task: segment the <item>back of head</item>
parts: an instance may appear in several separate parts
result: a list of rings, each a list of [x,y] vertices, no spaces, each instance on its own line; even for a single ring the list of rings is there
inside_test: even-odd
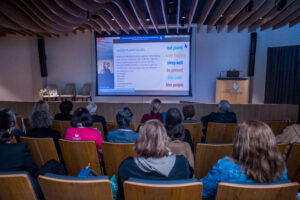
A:
[[[70,114],[71,110],[72,112],[73,106],[73,105],[71,101],[64,101],[60,104],[59,108],[61,112],[61,113],[66,114]]]
[[[219,110],[224,113],[227,112],[231,111],[230,110],[230,103],[226,100],[221,100],[218,105]]]
[[[44,111],[49,112],[49,105],[47,101],[45,101],[41,100],[41,101],[36,102],[33,108],[33,112],[38,111]]]
[[[182,117],[180,111],[176,108],[173,107],[168,110],[166,114],[166,125],[165,125],[168,136],[173,140],[177,139],[182,140],[184,137],[184,127],[182,121]]]
[[[41,110],[39,111],[37,111],[33,112],[30,118],[30,123],[33,128],[47,128],[51,126],[52,122],[52,120],[50,114],[48,112]]]
[[[194,117],[195,113],[195,109],[193,105],[191,104],[187,104],[189,105],[185,105],[182,110],[184,117],[184,119],[186,119]]]
[[[258,182],[267,183],[274,181],[282,177],[285,169],[285,163],[280,153],[276,142],[275,137],[270,127],[266,124],[262,122],[258,121],[246,121],[238,125],[235,135],[233,143],[233,157],[239,165],[243,167],[248,178]]]
[[[92,102],[88,103],[88,105],[86,107],[86,109],[92,114],[90,115],[94,115],[95,114],[97,110],[97,105],[93,102]]]
[[[161,102],[159,99],[153,99],[151,103],[150,111],[154,113],[159,113],[160,112]]]
[[[3,111],[0,111],[0,143],[8,143],[6,142],[10,141],[10,137],[9,130],[11,126],[11,122],[9,114],[5,111],[1,110]]]
[[[18,128],[16,117],[16,116],[13,110],[12,109],[8,109],[4,108],[6,109],[0,109],[2,111],[6,112],[9,116],[10,123],[10,127],[11,129]]]
[[[132,118],[133,114],[130,109],[131,108],[125,107],[123,108],[122,108],[117,111],[116,118],[117,123],[119,127],[119,128],[124,129],[125,129],[129,128]]]
[[[74,127],[88,127],[92,126],[93,123],[91,115],[87,109],[82,107],[79,108],[74,111],[71,121],[71,126]]]
[[[168,146],[168,138],[164,126],[160,121],[156,120],[148,120],[140,129],[138,138],[135,144],[135,150],[140,156],[148,158],[149,157],[162,157],[167,156],[169,151]]]

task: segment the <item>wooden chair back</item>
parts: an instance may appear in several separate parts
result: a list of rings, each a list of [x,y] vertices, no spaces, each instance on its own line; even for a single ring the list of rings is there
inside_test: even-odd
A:
[[[106,173],[110,178],[114,173],[118,178],[118,172],[119,166],[122,162],[124,160],[129,157],[133,157],[137,156],[136,152],[134,150],[134,143],[119,143],[103,142],[102,145],[103,158],[105,165],[105,169]]]
[[[273,200],[283,199],[286,200],[295,200],[299,186],[299,184],[297,183],[292,183],[273,185],[244,185],[228,183],[219,183],[218,186],[215,200],[230,200],[234,199],[253,200],[266,200],[264,199]]]
[[[69,121],[57,120],[53,120],[51,128],[60,132],[61,138],[65,138],[66,132],[69,127],[71,127],[71,122]]]
[[[98,153],[95,142],[93,141],[73,141],[71,140],[59,139],[59,142],[64,162],[68,175],[73,176],[77,176],[80,171],[80,170],[84,168],[90,164],[91,169],[92,169],[97,172],[98,175],[101,175],[100,164],[99,158],[98,157]]]
[[[22,131],[23,130],[23,126],[22,117],[17,116],[16,119],[17,124],[20,131],[21,130]]]
[[[94,176],[91,180],[85,179],[87,180],[73,180],[69,178],[64,179],[60,178],[51,177],[45,176],[39,176],[38,179],[42,190],[46,200],[58,200],[71,199],[78,200],[82,199],[97,200],[113,200],[113,196],[111,187],[110,182],[107,178],[98,180]]]
[[[236,127],[238,125],[235,123],[219,123],[209,122],[208,125],[206,134],[206,138],[205,142],[208,143],[232,143],[233,141],[234,136]]]
[[[59,120],[53,120],[52,123],[51,128],[55,130],[60,132],[61,130],[61,125]],[[63,134],[61,133],[60,133],[61,135]]]
[[[31,129],[32,128],[29,121],[30,121],[29,118],[25,118],[23,119],[26,130],[27,131]]]
[[[15,144],[16,143],[17,143],[15,136],[11,136],[10,141],[10,142]]]
[[[188,183],[180,184],[151,184],[139,183],[131,181],[125,181],[124,184],[124,193],[125,199],[136,200],[142,200],[140,199],[147,200],[159,199],[168,200],[187,200],[185,199],[193,200],[197,200],[202,199],[202,196],[203,186],[201,182]]]
[[[37,198],[30,180],[28,174],[24,173],[24,174],[17,173],[19,174],[10,174],[0,173],[0,199],[7,200],[37,200]]]
[[[293,181],[300,183],[300,144],[293,144],[293,145],[288,156],[287,161],[288,178]]]
[[[118,124],[109,122],[105,125],[107,125],[107,132],[113,131],[118,128]],[[134,129],[134,127],[135,129],[134,124],[130,124],[130,129],[134,131],[136,130]]]
[[[29,149],[36,164],[40,167],[48,161],[53,159],[59,161],[59,159],[57,151],[54,143],[53,138],[37,138],[25,137],[21,136],[20,139],[21,142],[27,145]]]
[[[278,144],[278,148],[281,154],[284,155],[286,147],[287,147],[287,144],[281,143],[283,144]]]
[[[273,132],[275,136],[280,134],[282,133],[284,128],[286,128],[289,124],[289,122],[287,121],[266,121],[265,123],[269,125]]]
[[[92,127],[94,128],[98,128],[96,129],[101,132],[101,135],[104,140],[105,138],[105,136],[103,128],[102,123],[93,123]]]
[[[196,123],[184,123],[184,128],[188,130],[189,130],[192,140],[194,147],[195,150],[196,148],[197,143],[201,142],[202,134],[202,123],[200,122]]]
[[[233,152],[233,145],[231,144],[210,144],[198,143],[196,149],[196,153],[194,170],[194,174],[197,179],[200,179],[207,175],[208,171],[212,169],[213,165],[217,163],[218,160],[226,156],[232,156]]]

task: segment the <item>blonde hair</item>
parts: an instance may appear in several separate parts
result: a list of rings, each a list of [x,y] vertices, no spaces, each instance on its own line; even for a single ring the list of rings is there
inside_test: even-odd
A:
[[[135,150],[139,155],[147,158],[150,157],[162,157],[167,156],[169,151],[168,144],[169,143],[167,134],[164,126],[160,121],[156,120],[149,120],[141,127],[139,132],[139,136],[135,144]]]
[[[233,157],[237,162],[245,171],[247,178],[260,182],[264,183],[268,183],[280,178],[283,176],[285,168],[285,163],[279,151],[278,147],[276,143],[275,137],[270,127],[266,124],[261,121],[246,121],[238,125],[235,135],[233,143]]]

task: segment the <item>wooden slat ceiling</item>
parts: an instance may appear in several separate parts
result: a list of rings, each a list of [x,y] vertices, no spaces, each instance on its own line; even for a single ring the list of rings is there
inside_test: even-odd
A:
[[[294,26],[300,22],[300,0],[190,0],[0,0],[0,36],[4,36],[9,34],[27,36],[34,36],[32,35],[51,37],[57,37],[74,33],[94,30],[103,35],[140,34],[163,34],[172,32],[175,33],[190,33],[192,24],[196,24],[198,32],[203,25],[207,25],[207,32],[211,31],[214,27],[219,33],[227,26],[228,33],[237,27],[239,32],[247,28],[250,33],[260,28],[262,31],[270,28],[277,29],[289,24],[290,27]],[[275,3],[284,4],[281,8]]]

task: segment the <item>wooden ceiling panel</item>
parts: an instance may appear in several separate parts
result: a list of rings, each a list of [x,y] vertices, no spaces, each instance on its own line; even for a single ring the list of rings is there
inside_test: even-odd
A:
[[[265,1],[266,0],[255,0],[257,1],[252,1],[252,6],[249,5],[248,11],[246,8],[239,13],[228,25],[228,32],[232,31],[233,29],[245,20],[250,16],[251,16],[251,14],[255,13],[256,10],[261,6],[262,6]],[[239,28],[239,32],[241,31]]]
[[[199,32],[202,25],[207,25],[208,32],[216,25],[219,33],[227,24],[229,32],[237,26],[240,32],[248,27],[248,31],[253,31],[259,27],[263,30],[270,28],[277,29],[289,24],[289,28],[299,23],[300,19],[300,0],[286,0],[286,4],[282,10],[278,10],[275,5],[275,0],[183,0],[172,0],[173,4],[170,3],[171,0],[0,0],[0,35],[17,34],[25,36],[30,35],[45,36],[50,37],[94,30],[105,35],[119,35],[123,33],[130,34],[131,30],[138,34],[143,31],[148,35],[152,29],[158,34],[163,28],[166,33],[174,31],[179,34],[181,29],[185,29],[189,34],[192,24],[197,24],[197,29]],[[188,14],[187,21],[183,21],[182,14]],[[146,21],[146,13],[148,13],[151,21]],[[252,2],[252,6],[249,6],[249,2]]]

